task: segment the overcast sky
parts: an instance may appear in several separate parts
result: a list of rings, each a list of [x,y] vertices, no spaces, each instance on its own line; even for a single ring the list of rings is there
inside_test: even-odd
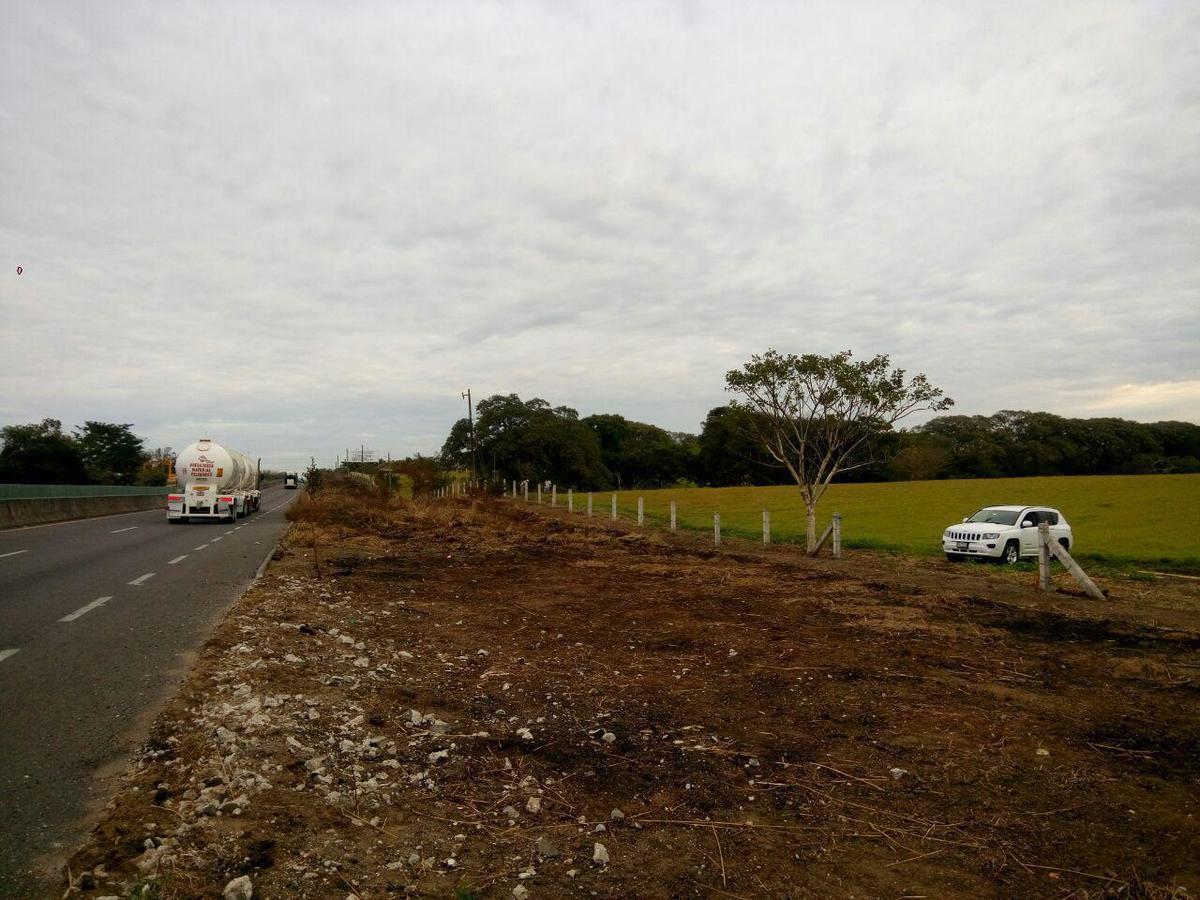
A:
[[[183,446],[203,434],[286,467],[359,444],[395,454],[437,451],[470,386],[477,398],[501,391],[696,432],[707,410],[726,401],[722,374],[759,351],[884,353],[946,389],[962,414],[1017,408],[1144,419],[1200,417],[1200,3],[613,3],[58,3],[0,1],[0,424],[52,418],[128,422],[153,445]]]

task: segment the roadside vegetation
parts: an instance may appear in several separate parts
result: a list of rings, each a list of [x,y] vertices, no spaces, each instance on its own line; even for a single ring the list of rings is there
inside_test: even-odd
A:
[[[476,404],[475,440],[480,475],[548,481],[583,489],[645,489],[684,485],[718,487],[787,484],[793,480],[785,468],[773,461],[757,439],[755,413],[731,406],[714,407],[706,417],[698,434],[672,431],[611,413],[581,417],[574,408],[510,394],[487,397]],[[1200,473],[1200,424],[1173,421],[1146,423],[1111,418],[1071,419],[1045,412],[1008,410],[988,416],[941,415],[908,430],[884,430],[873,440],[874,458],[854,460],[855,469],[843,473],[837,481],[871,482],[1088,475]],[[441,450],[441,463],[448,469],[470,469],[471,437],[469,421],[463,418],[454,425]]]
[[[0,483],[19,484],[36,484],[165,485],[172,461],[171,447],[146,449],[143,441],[132,432],[133,425],[88,421],[72,433],[63,432],[61,421],[47,417],[39,423],[6,426],[0,429]]]

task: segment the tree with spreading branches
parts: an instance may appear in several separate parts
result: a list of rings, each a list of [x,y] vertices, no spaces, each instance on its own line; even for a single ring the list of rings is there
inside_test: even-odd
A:
[[[771,349],[726,374],[726,389],[744,397],[731,405],[752,410],[756,415],[747,417],[759,443],[774,462],[785,468],[799,487],[806,508],[808,553],[816,551],[816,508],[830,483],[840,474],[880,461],[881,438],[891,433],[895,424],[919,410],[943,411],[954,404],[921,373],[908,379],[904,369],[892,368],[888,355],[878,355],[869,360],[855,361],[850,351],[824,356],[815,354],[785,355]]]

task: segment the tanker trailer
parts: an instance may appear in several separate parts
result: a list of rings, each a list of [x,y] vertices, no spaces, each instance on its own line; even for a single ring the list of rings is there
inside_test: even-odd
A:
[[[226,448],[208,438],[203,438],[178,453],[175,466],[178,486],[182,492],[168,494],[168,521],[172,523],[187,522],[192,519],[218,519],[231,522],[256,510],[260,501],[259,481],[259,464],[243,454]]]

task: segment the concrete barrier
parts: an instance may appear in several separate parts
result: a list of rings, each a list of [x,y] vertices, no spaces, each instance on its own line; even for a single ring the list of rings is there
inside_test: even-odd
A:
[[[0,529],[17,527],[153,509],[166,509],[166,495],[136,495],[132,496],[102,496],[63,498],[0,499]]]

